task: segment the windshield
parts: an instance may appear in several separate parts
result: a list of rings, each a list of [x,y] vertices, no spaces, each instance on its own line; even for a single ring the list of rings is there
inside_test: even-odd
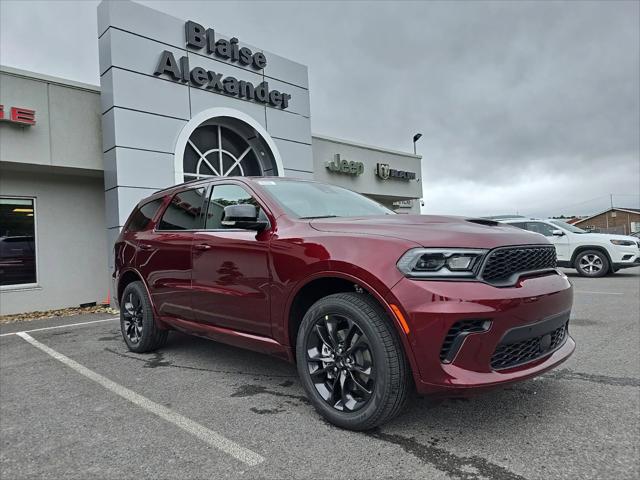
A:
[[[307,219],[316,218],[369,216],[395,214],[395,212],[368,198],[344,188],[326,184],[310,182],[302,182],[287,180],[270,179],[257,181],[277,202],[283,209],[295,217]]]
[[[572,233],[576,233],[580,234],[589,233],[584,230],[569,224],[563,221],[557,220],[550,220],[550,222],[564,230],[568,231]]]

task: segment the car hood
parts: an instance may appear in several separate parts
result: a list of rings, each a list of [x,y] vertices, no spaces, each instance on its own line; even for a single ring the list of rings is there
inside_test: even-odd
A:
[[[316,219],[310,221],[311,227],[319,231],[359,235],[376,235],[407,240],[426,247],[486,248],[490,249],[501,246],[535,244],[549,244],[545,237],[518,228],[488,220],[458,217],[423,215],[399,215],[390,215],[361,217]]]
[[[606,242],[610,240],[623,240],[632,241],[636,243],[640,240],[635,237],[623,235],[610,234],[602,233],[582,233],[576,234],[581,242]]]

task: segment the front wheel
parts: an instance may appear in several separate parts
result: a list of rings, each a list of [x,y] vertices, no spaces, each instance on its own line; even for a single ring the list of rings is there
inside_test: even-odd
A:
[[[601,277],[607,274],[610,268],[608,259],[606,255],[600,251],[596,250],[585,250],[587,251],[580,252],[575,259],[574,265],[576,269],[581,276],[592,277]]]
[[[304,316],[298,333],[296,345],[297,368],[303,385],[313,405],[322,416],[337,426],[353,430],[367,430],[383,424],[399,413],[408,398],[411,384],[410,372],[398,335],[384,311],[374,299],[366,295],[354,293],[341,293],[328,296],[315,303]]]

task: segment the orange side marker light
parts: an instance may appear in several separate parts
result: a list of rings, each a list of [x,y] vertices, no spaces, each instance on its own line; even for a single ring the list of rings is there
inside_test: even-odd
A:
[[[394,304],[390,304],[390,307],[398,320],[400,323],[405,333],[408,334],[410,330],[408,325],[403,315],[398,306]]]

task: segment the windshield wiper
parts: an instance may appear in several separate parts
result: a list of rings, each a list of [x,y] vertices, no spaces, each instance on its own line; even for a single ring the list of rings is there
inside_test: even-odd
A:
[[[300,217],[300,219],[315,219],[332,218],[336,218],[339,216],[335,215],[322,215],[320,216],[312,216]]]

